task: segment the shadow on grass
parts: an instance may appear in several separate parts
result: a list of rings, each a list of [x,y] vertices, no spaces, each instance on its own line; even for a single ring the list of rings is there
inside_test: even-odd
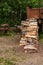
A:
[[[8,31],[7,33],[0,33],[0,37],[7,36],[12,36],[16,35],[16,32],[12,31]]]
[[[43,38],[43,32],[42,32],[40,33],[39,34],[39,39]]]
[[[39,39],[42,43],[43,41],[43,32],[39,33]]]

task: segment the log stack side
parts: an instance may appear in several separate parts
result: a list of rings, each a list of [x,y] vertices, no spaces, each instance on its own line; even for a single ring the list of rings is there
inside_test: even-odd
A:
[[[21,34],[20,46],[23,46],[23,48],[25,51],[26,53],[28,49],[29,50],[37,50],[38,48],[38,25],[37,20],[33,19],[26,21],[22,21],[21,24],[22,36]]]

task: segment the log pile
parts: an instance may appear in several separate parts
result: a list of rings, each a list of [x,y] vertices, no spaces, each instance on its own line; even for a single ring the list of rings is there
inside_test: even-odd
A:
[[[37,20],[33,19],[35,20],[31,19],[33,20],[23,21],[21,23],[21,27],[22,33],[20,42],[20,46],[24,46],[23,47],[26,53],[28,49],[29,50],[37,50],[38,48],[38,27]]]

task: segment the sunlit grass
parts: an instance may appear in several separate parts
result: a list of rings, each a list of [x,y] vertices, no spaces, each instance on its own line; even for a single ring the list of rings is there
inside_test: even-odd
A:
[[[8,59],[0,58],[0,65],[16,65],[16,63],[13,63],[12,60]]]

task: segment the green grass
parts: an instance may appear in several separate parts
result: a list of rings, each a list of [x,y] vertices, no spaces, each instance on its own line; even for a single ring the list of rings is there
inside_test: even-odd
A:
[[[12,31],[8,31],[7,33],[2,33],[4,32],[1,33],[0,31],[0,37],[7,36],[12,36],[16,35],[16,32]]]
[[[16,65],[16,63],[13,63],[12,60],[8,59],[0,58],[0,65]]]

